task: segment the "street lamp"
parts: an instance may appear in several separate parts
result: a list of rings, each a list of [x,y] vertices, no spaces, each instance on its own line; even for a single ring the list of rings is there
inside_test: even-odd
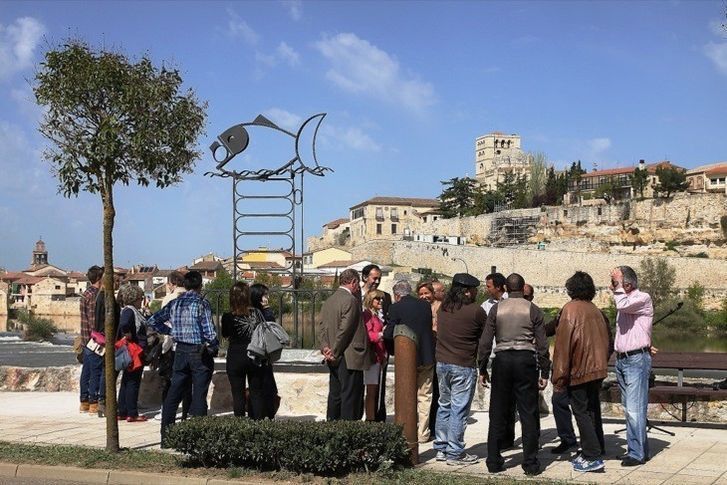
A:
[[[464,264],[466,273],[469,273],[468,267],[466,262],[464,259],[457,257],[451,257],[452,261],[460,261]]]

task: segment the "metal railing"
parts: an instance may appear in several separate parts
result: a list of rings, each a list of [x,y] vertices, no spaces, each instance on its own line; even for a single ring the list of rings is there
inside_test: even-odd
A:
[[[308,349],[317,348],[317,337],[316,330],[317,324],[320,320],[320,310],[323,303],[335,290],[328,288],[302,289],[284,288],[270,288],[269,295],[269,303],[276,317],[276,321],[287,331],[291,339],[291,348]],[[214,323],[219,336],[221,333],[221,317],[224,312],[229,311],[229,291],[220,289],[205,291],[203,295],[212,305]]]

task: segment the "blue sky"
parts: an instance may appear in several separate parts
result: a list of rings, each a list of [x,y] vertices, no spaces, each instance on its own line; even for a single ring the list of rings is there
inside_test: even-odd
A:
[[[215,166],[207,147],[223,129],[262,113],[288,129],[316,112],[327,112],[318,145],[319,160],[336,171],[321,179],[306,177],[306,234],[317,234],[324,223],[348,214],[348,206],[377,195],[436,197],[441,191],[440,180],[473,173],[475,137],[497,130],[521,135],[524,150],[544,152],[558,168],[579,158],[588,169],[632,165],[642,158],[652,162],[666,158],[686,168],[727,159],[727,38],[724,1],[577,2],[297,2],[0,2],[0,266],[17,271],[28,266],[33,243],[42,235],[55,265],[80,270],[101,261],[101,205],[96,195],[62,198],[42,154],[44,140],[36,133],[41,112],[34,104],[29,84],[45,51],[70,36],[81,37],[93,45],[119,49],[134,57],[148,53],[155,62],[169,61],[181,70],[186,84],[209,103],[206,133],[199,141],[204,156],[181,185],[163,190],[119,186],[116,191],[115,262],[121,266],[143,263],[175,268],[210,250],[227,257],[232,254],[231,182],[202,176]],[[248,162],[264,159],[265,153],[250,154]]]

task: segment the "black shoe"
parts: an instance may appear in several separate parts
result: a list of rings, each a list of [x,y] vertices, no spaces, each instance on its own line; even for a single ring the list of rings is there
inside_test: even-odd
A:
[[[499,473],[505,471],[504,463],[505,462],[493,465],[487,464],[487,466],[488,472],[493,473]]]
[[[638,460],[630,456],[625,457],[621,462],[621,466],[626,467],[630,467],[643,465],[645,461]]]
[[[537,467],[533,467],[523,468],[526,476],[536,476],[542,473],[542,471],[538,465]]]
[[[553,454],[563,454],[571,449],[576,447],[578,443],[569,443],[561,441],[559,445],[549,451]]]

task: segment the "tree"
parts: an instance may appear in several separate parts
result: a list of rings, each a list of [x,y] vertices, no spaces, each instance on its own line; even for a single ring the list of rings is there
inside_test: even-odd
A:
[[[480,190],[478,185],[475,179],[468,177],[460,178],[456,177],[440,183],[445,186],[439,198],[441,202],[441,209],[445,218],[459,217],[467,215],[477,215],[474,210],[475,200],[477,194]]]
[[[545,154],[541,152],[537,152],[529,155],[531,161],[530,166],[530,176],[527,182],[528,184],[528,206],[539,206],[545,194],[548,174],[548,167],[547,158]]]
[[[228,271],[223,268],[217,272],[215,279],[206,284],[204,288],[205,293],[212,304],[213,312],[217,314],[221,314],[229,311],[229,292],[234,283],[232,277]]]
[[[641,261],[638,277],[640,289],[650,294],[654,307],[665,301],[673,294],[673,290],[676,274],[675,268],[671,266],[665,258],[646,258]]]
[[[672,193],[686,190],[689,184],[686,178],[686,172],[683,170],[673,166],[661,166],[656,168],[656,175],[659,181],[657,185],[654,188],[655,192],[660,193],[666,193],[665,197],[669,198]]]
[[[178,70],[165,67],[157,68],[146,55],[134,63],[121,53],[104,50],[96,50],[80,40],[70,40],[56,48],[48,51],[35,78],[34,92],[38,104],[46,108],[39,130],[53,144],[43,153],[59,183],[59,192],[67,197],[76,196],[82,191],[100,195],[103,209],[103,239],[106,336],[114,336],[113,230],[115,218],[114,186],[119,183],[127,185],[133,181],[142,186],[154,185],[163,188],[181,181],[182,174],[191,172],[195,161],[200,155],[194,146],[204,127],[206,104],[198,101],[193,91],[180,92],[182,80]],[[108,351],[105,357],[107,451],[119,451],[115,391],[114,352]]]
[[[559,194],[559,188],[558,179],[556,175],[555,170],[553,166],[548,169],[545,187],[544,203],[547,205],[559,205],[562,199],[560,198],[563,194]]]
[[[648,172],[645,168],[643,169],[636,167],[631,177],[631,184],[634,190],[638,192],[640,197],[643,198],[644,196],[644,191],[648,183]]]
[[[619,199],[621,195],[620,185],[617,179],[611,176],[604,182],[599,185],[594,192],[594,196],[598,198],[602,198],[609,204],[613,201]]]

